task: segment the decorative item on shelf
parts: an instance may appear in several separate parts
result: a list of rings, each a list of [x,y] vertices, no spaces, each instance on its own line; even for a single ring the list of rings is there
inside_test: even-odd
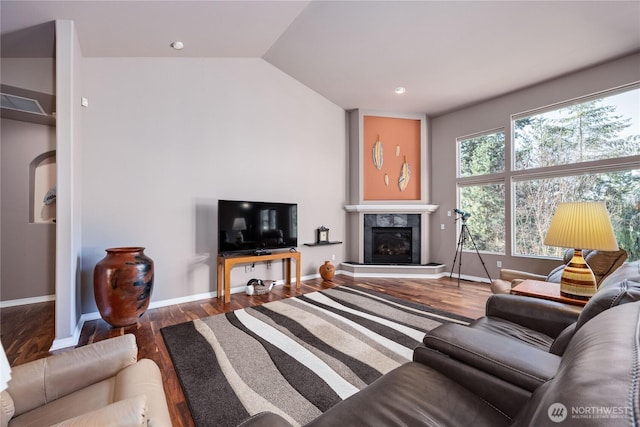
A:
[[[329,243],[329,229],[323,226],[320,226],[316,231],[316,243],[321,244]]]
[[[50,221],[54,223],[56,222],[56,206],[57,192],[55,184],[53,187],[48,190],[43,199],[43,205],[41,211],[41,219],[45,222]]]
[[[319,267],[319,272],[322,278],[327,281],[332,279],[334,277],[335,273],[335,266],[330,263],[327,259],[324,263],[324,264]]]
[[[97,306],[102,317],[106,322],[115,327],[120,327],[135,324],[148,308],[153,287],[154,275],[154,264],[152,259],[145,255],[143,247],[106,248],[107,255],[96,264],[94,271],[94,293]]]
[[[45,205],[49,205],[55,202],[57,197],[57,188],[58,187],[54,186],[52,188],[48,190],[44,197],[43,202]]]
[[[376,169],[380,170],[382,167],[384,159],[383,146],[382,141],[381,143],[380,138],[378,134],[377,140],[375,143],[374,142],[372,155],[373,159],[373,163],[376,168]]]
[[[258,279],[253,278],[248,281],[245,291],[246,295],[262,295],[270,292],[275,284],[275,280],[268,280],[262,281],[264,280]]]
[[[582,256],[582,249],[589,249],[607,251],[615,251],[619,249],[605,204],[601,202],[576,202],[572,203],[560,203],[555,212],[548,231],[544,241],[545,245],[569,248],[575,248],[573,258],[564,268],[561,278],[560,290],[562,295],[573,298],[587,300],[596,292],[597,286],[594,274]]]

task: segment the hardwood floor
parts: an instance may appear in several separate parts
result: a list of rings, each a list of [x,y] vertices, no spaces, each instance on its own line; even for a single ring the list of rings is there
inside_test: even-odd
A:
[[[232,295],[231,302],[225,305],[219,299],[209,299],[148,310],[135,325],[122,328],[111,328],[103,319],[85,322],[79,341],[80,346],[128,333],[135,334],[139,349],[138,358],[149,358],[155,361],[160,368],[165,382],[165,390],[174,427],[193,426],[193,422],[180,385],[160,332],[161,328],[179,323],[314,291],[330,288],[343,284],[353,284],[472,318],[483,316],[486,301],[491,293],[487,284],[464,281],[451,280],[447,278],[433,280],[423,279],[414,280],[400,279],[355,279],[348,276],[338,275],[330,282],[317,279],[302,282],[300,293],[286,286],[276,286],[270,294],[259,296],[248,296],[242,293]],[[9,361],[12,366],[51,355],[48,351],[54,339],[54,302],[0,309],[0,333]]]

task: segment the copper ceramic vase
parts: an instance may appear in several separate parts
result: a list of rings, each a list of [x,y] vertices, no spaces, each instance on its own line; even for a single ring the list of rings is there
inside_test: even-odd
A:
[[[335,273],[335,267],[329,262],[331,261],[325,261],[325,263],[319,267],[319,272],[321,276],[324,280],[330,280],[334,277]]]
[[[154,273],[154,265],[153,260],[145,255],[143,247],[106,248],[107,255],[96,264],[94,271],[94,291],[96,303],[102,318],[112,326],[117,327],[135,324],[148,308],[153,287]]]

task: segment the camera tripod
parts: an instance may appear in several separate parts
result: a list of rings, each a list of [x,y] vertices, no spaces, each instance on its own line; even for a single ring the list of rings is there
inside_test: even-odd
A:
[[[460,287],[460,280],[462,261],[462,254],[464,245],[468,237],[470,239],[474,249],[479,258],[486,273],[490,283],[492,280],[487,269],[483,260],[478,250],[472,235],[470,232],[466,223],[466,218],[467,220],[469,213],[460,217],[461,221],[461,228],[460,235],[458,240],[456,252],[454,258],[450,275],[451,279],[455,268],[456,261],[458,261],[458,287]]]

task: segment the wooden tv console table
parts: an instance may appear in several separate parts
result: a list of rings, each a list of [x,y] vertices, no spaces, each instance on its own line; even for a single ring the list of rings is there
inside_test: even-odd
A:
[[[301,253],[296,251],[292,252],[288,251],[261,255],[217,256],[217,297],[220,298],[224,297],[224,303],[230,302],[231,274],[231,269],[237,264],[243,264],[283,259],[285,264],[285,285],[291,285],[291,259],[295,259],[296,269],[296,289],[300,289],[301,277],[301,268],[300,263],[301,257]]]

